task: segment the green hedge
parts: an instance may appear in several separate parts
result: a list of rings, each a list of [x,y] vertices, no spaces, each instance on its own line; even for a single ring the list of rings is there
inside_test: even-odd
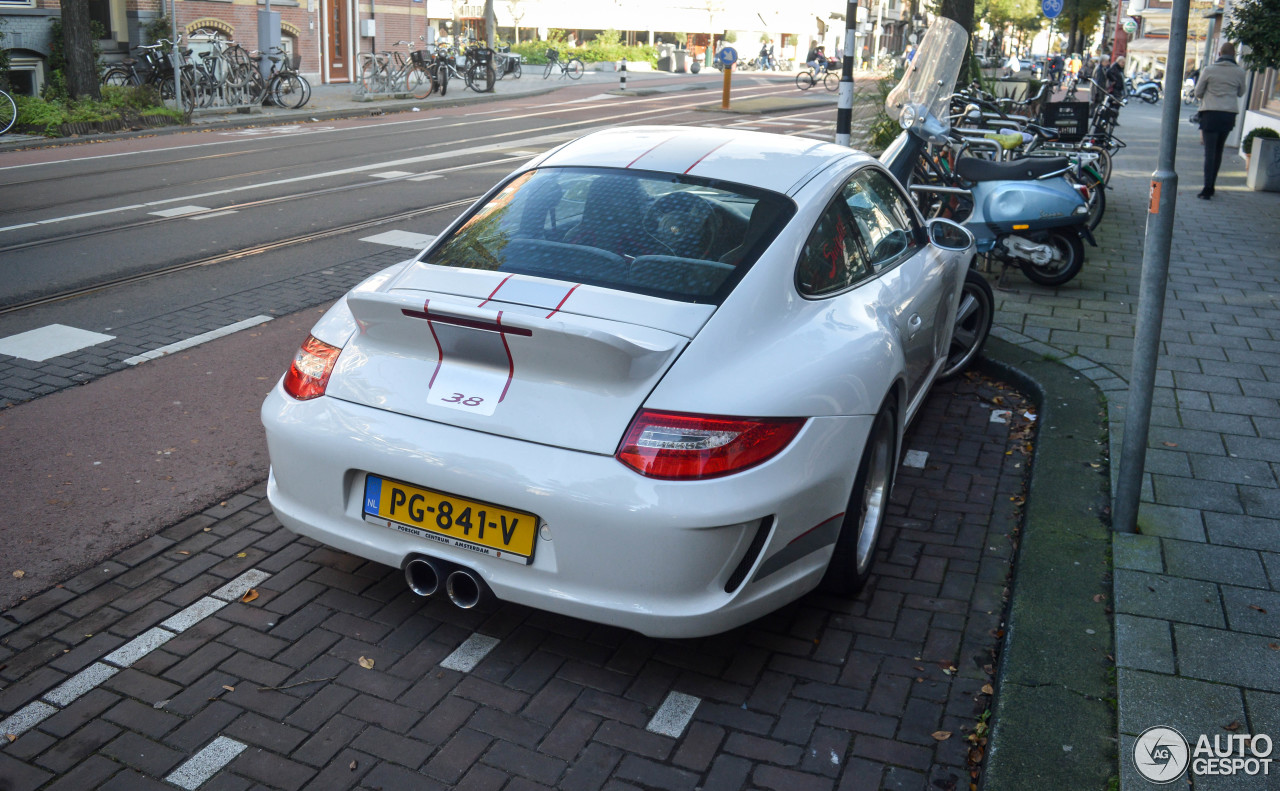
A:
[[[562,61],[575,57],[587,63],[618,61],[625,57],[630,62],[647,62],[655,66],[657,62],[657,48],[648,45],[630,46],[619,44],[595,42],[576,48],[568,47],[564,41],[551,41],[526,41],[511,47],[512,52],[520,53],[523,64],[544,64],[548,61],[544,53],[549,49],[558,49]]]
[[[89,123],[119,119],[127,119],[143,115],[165,115],[173,118],[175,123],[181,123],[183,113],[163,106],[155,90],[148,87],[102,86],[102,101],[55,99],[50,100],[19,95],[14,97],[18,112],[14,128],[31,133],[57,137],[61,125],[69,123]]]

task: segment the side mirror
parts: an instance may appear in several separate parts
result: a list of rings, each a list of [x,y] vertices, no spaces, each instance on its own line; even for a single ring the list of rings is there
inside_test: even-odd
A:
[[[930,242],[935,246],[944,250],[961,251],[967,250],[976,244],[972,233],[962,226],[950,220],[943,218],[936,218],[928,221],[928,234]]]

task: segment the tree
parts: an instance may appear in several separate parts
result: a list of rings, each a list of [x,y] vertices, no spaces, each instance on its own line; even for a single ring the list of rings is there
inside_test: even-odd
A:
[[[959,77],[959,84],[964,85],[970,81],[970,64],[972,60],[972,41],[975,4],[975,0],[940,0],[938,10],[939,15],[954,20],[965,30],[969,41],[964,62]]]
[[[1233,18],[1224,31],[1227,37],[1249,47],[1249,52],[1242,55],[1243,62],[1252,70],[1280,69],[1280,0],[1244,0],[1234,6]]]
[[[496,17],[494,5],[494,0],[485,0],[483,12],[484,17],[486,46],[491,49],[495,46]]]
[[[68,92],[72,98],[88,97],[96,100],[100,98],[98,73],[94,51],[96,42],[93,37],[87,0],[64,0],[61,4],[64,53],[66,60],[65,80]]]

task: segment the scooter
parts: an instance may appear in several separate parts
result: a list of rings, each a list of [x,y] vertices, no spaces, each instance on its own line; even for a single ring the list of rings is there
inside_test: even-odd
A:
[[[1158,103],[1162,96],[1162,89],[1159,83],[1140,75],[1137,79],[1126,77],[1126,92],[1128,96],[1137,97],[1150,104]]]
[[[949,100],[964,57],[968,37],[959,23],[940,17],[929,28],[910,67],[885,102],[889,116],[897,118],[903,131],[879,158],[893,175],[915,193],[960,193],[971,197],[972,209],[962,223],[975,237],[978,252],[1011,265],[1016,264],[1031,281],[1048,286],[1060,286],[1075,277],[1084,265],[1083,239],[1096,246],[1088,227],[1087,189],[1070,183],[1064,176],[1072,166],[1066,157],[1030,157],[1003,163],[965,156],[956,160],[955,173],[968,185],[961,188],[915,183],[914,173],[922,157],[928,157],[929,145],[950,146]]]

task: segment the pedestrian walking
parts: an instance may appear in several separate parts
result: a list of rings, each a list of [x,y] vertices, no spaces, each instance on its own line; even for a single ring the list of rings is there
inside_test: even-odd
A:
[[[1201,102],[1199,115],[1205,155],[1203,188],[1196,197],[1207,200],[1213,197],[1217,178],[1227,137],[1235,125],[1239,97],[1243,96],[1246,84],[1246,72],[1235,62],[1235,45],[1227,41],[1220,47],[1218,59],[1212,64],[1203,68],[1194,88],[1194,94]]]

